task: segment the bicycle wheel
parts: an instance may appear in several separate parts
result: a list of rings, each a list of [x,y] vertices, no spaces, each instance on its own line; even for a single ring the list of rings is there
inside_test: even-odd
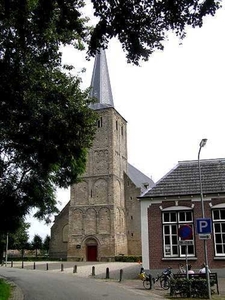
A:
[[[169,279],[166,277],[162,277],[160,280],[160,284],[161,288],[165,289],[163,290],[168,290],[170,285]]]
[[[143,280],[143,285],[145,289],[151,289],[152,288],[151,281],[149,280],[145,280],[147,279]]]

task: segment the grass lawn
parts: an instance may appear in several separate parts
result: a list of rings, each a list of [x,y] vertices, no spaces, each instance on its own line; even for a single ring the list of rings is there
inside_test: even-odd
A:
[[[10,296],[11,287],[10,284],[5,281],[6,280],[0,279],[0,300],[8,300]]]

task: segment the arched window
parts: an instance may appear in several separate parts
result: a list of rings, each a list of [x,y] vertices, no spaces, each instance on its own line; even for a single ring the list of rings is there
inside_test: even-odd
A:
[[[64,226],[62,232],[62,236],[63,242],[68,242],[68,231],[69,227],[68,224]]]

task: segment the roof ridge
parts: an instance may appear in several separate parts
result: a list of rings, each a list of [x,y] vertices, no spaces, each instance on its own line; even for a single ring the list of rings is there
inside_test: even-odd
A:
[[[201,159],[200,162],[203,163],[218,162],[225,162],[225,158],[215,158],[213,159]],[[198,160],[186,160],[182,161],[178,161],[178,163],[179,165],[184,164],[193,164],[198,163]]]

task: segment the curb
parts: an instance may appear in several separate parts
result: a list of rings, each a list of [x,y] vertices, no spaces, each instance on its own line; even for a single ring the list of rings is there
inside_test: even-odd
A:
[[[12,288],[12,289],[11,293],[12,292],[10,297],[9,300],[24,300],[24,296],[22,291],[20,287],[13,282],[9,281],[8,281],[10,284]]]

